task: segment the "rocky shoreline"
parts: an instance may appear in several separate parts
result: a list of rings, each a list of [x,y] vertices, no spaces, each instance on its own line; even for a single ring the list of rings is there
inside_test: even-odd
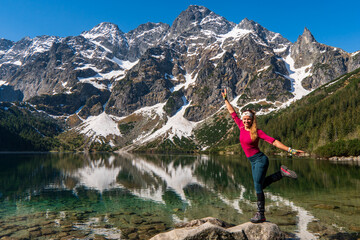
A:
[[[195,220],[185,223],[179,223],[173,227],[162,221],[156,219],[157,213],[148,214],[147,218],[143,218],[134,213],[127,213],[108,216],[102,216],[103,220],[93,217],[89,223],[85,213],[61,213],[60,216],[54,212],[47,212],[13,217],[6,219],[0,219],[0,240],[22,240],[35,239],[44,240],[48,239],[59,240],[82,239],[95,239],[99,240],[114,239],[124,239],[143,240],[147,239],[156,240],[201,240],[205,239],[232,240],[249,239],[247,240],[298,239],[295,234],[283,231],[280,228],[277,224],[269,222],[258,224],[247,222],[236,226],[216,218],[210,217]],[[319,222],[315,221],[309,225],[310,231],[314,233],[319,239],[346,239],[350,240],[359,238],[359,228],[352,229],[353,233],[340,232],[328,229]],[[123,227],[115,227],[113,224],[120,221]],[[317,208],[328,208],[330,207],[321,205]],[[110,222],[107,218],[113,219]]]
[[[343,156],[339,157],[335,156],[334,157],[326,158],[318,158],[316,159],[324,160],[328,160],[335,163],[343,164],[347,164],[360,166],[360,156]]]
[[[309,157],[314,158],[320,160],[327,160],[333,162],[341,163],[346,164],[359,165],[360,167],[360,156],[342,156],[324,157],[319,157],[315,155],[307,153],[301,155],[298,157]],[[272,155],[278,156],[280,156],[285,157],[290,155],[287,153],[283,153],[275,153]]]
[[[186,224],[183,224],[181,228],[179,228],[163,233],[156,235],[149,240],[187,240],[189,239],[194,240],[215,239],[238,240],[280,240],[285,239],[285,235],[275,223],[266,222],[259,224],[255,224],[248,222],[240,225],[234,226],[223,221],[212,217],[209,217],[201,219],[192,221]]]

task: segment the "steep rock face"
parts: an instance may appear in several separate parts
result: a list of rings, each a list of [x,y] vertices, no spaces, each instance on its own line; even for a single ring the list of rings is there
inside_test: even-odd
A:
[[[117,25],[111,23],[103,22],[96,26],[92,29],[90,31],[86,31],[81,34],[84,38],[88,39],[96,44],[101,46],[111,53],[116,57],[120,59],[124,59],[128,52],[128,43],[124,33],[119,29]]]
[[[291,48],[291,55],[295,62],[295,67],[300,68],[306,66],[311,66],[311,75],[303,80],[302,83],[303,87],[309,90],[316,88],[345,73],[349,71],[348,70],[349,54],[344,51],[340,49],[328,46],[317,42],[314,37],[306,27],[303,33],[293,45]]]
[[[182,90],[181,88],[181,90],[173,92],[171,94],[163,108],[163,109],[167,114],[167,115],[171,117],[172,116],[186,103],[186,99],[184,102],[184,94]]]
[[[83,82],[89,82],[103,89],[106,89],[112,78],[101,77],[99,74],[104,74],[121,69],[118,64],[110,60],[114,57],[111,53],[103,52],[102,48],[90,42],[82,36],[65,38],[60,41],[54,41],[49,49],[45,51],[40,51],[35,54],[30,54],[25,58],[26,55],[18,56],[20,62],[22,58],[27,60],[20,65],[12,64],[3,64],[0,69],[0,75],[13,89],[22,93],[24,99],[18,99],[27,101],[33,97],[44,94],[49,95],[56,94],[68,91],[77,84]],[[12,52],[18,52],[19,46],[15,45],[8,52],[6,57],[10,58]],[[26,42],[27,47],[33,43]],[[29,52],[29,48],[25,52]],[[92,77],[94,79],[87,80]]]
[[[129,48],[128,52],[127,59],[132,62],[138,60],[145,52],[148,48],[153,47],[165,36],[167,32],[170,27],[168,24],[160,23],[153,23],[149,22],[145,24],[142,24],[135,29],[125,34],[125,36],[128,40],[128,44]]]
[[[45,36],[36,37],[33,39],[26,37],[15,43],[8,49],[0,59],[0,64],[13,64],[19,66],[27,62],[29,57],[43,53],[50,49],[53,43],[58,42],[60,38],[52,36],[47,36],[43,35]]]
[[[226,52],[215,67],[211,62],[205,62],[199,71],[197,76],[198,82],[187,90],[188,99],[190,99],[192,104],[187,108],[184,117],[191,121],[198,121],[211,114],[215,113],[223,103],[220,93],[221,89],[226,87],[228,90],[230,98],[234,95],[238,83],[242,75],[242,70],[237,67],[236,62],[232,54],[228,52]]]
[[[356,51],[358,52],[353,53],[350,55],[349,66],[349,72],[354,70],[360,67],[360,51]]]
[[[320,56],[320,51],[325,50],[326,50],[326,46],[323,46],[316,41],[314,37],[311,33],[307,28],[305,28],[303,34],[299,36],[297,40],[291,48],[291,55],[294,59],[295,63],[295,68],[298,68],[309,65],[309,64],[313,63],[314,59]]]
[[[283,102],[292,97],[291,91],[291,81],[284,77],[288,72],[283,61],[278,59],[271,48],[257,43],[250,33],[227,44],[225,53],[218,59],[211,58],[212,52],[202,54],[197,65],[197,80],[195,85],[187,90],[186,97],[191,103],[185,113],[184,117],[192,121],[198,121],[216,112],[218,108],[222,106],[222,100],[220,94],[221,89],[227,88],[229,99],[242,94],[242,98],[239,101],[240,105],[254,99],[266,99],[270,101],[279,101]]]
[[[36,106],[40,109],[45,111],[53,115],[61,116],[65,114],[68,115],[74,114],[75,112],[79,111],[79,115],[85,118],[93,111],[94,116],[99,114],[97,109],[91,109],[95,104],[100,103],[104,105],[109,97],[110,93],[106,90],[100,90],[96,88],[92,85],[87,83],[81,83],[72,88],[72,93],[68,94],[67,93],[63,93],[52,95],[43,95],[34,97],[28,101]]]
[[[176,58],[176,53],[168,48],[152,48],[146,51],[146,53],[142,56],[137,65],[132,68],[124,79],[115,84],[110,98],[106,108],[106,112],[112,114],[119,116],[127,115],[140,108],[146,106],[151,106],[160,103],[165,102],[171,93],[170,89],[173,85],[171,81],[165,77],[167,75],[171,75],[174,65],[172,59]]]
[[[307,89],[314,89],[332,80],[339,76],[348,72],[348,64],[349,58],[347,54],[342,54],[336,50],[334,51],[330,51],[324,53],[316,59],[311,70],[312,75],[304,79],[302,82],[303,87]]]

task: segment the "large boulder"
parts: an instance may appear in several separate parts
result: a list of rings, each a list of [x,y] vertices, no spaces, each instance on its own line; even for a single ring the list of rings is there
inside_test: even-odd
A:
[[[235,226],[228,227],[232,225],[212,217],[209,217],[198,220],[194,220],[186,224],[181,225],[181,227],[168,232],[158,234],[150,239],[152,240],[198,240],[212,239],[237,240],[253,240],[276,240],[285,239],[285,235],[281,231],[277,225],[269,222],[265,222],[260,224],[254,224],[250,222]]]
[[[245,236],[244,240],[245,239],[264,240],[276,240],[285,239],[285,235],[276,224],[268,222],[265,222],[260,224],[256,224],[249,222],[229,228],[227,230],[232,233],[235,234],[243,233]],[[243,239],[241,238],[234,238],[237,239]]]

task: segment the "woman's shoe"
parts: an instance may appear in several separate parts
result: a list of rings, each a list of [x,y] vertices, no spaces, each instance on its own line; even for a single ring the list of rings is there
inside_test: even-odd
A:
[[[265,208],[265,201],[257,201],[257,204],[258,210],[253,218],[252,218],[249,220],[253,223],[261,223],[266,221],[265,214],[264,216]]]
[[[256,212],[255,216],[249,220],[253,223],[261,223],[266,221],[266,219],[264,213]]]
[[[287,168],[286,166],[282,165],[280,168],[281,175],[284,176],[291,178],[297,179],[297,174],[293,171]]]

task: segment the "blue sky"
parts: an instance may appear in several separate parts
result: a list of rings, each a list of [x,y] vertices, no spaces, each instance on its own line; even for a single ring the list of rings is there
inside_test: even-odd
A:
[[[111,22],[118,25],[122,31],[127,32],[146,22],[163,22],[171,25],[175,18],[190,5],[200,5],[206,7],[230,21],[238,23],[245,18],[253,20],[270,30],[281,34],[293,43],[306,27],[312,32],[317,41],[328,45],[341,48],[349,52],[360,50],[360,19],[359,15],[360,1],[356,0],[329,1],[315,0],[292,1],[246,0],[226,0],[168,1],[116,0],[104,0],[100,1],[86,0],[0,0],[0,38],[17,41],[26,36],[34,37],[42,35],[67,36],[79,35],[83,31],[89,30],[100,22]]]

